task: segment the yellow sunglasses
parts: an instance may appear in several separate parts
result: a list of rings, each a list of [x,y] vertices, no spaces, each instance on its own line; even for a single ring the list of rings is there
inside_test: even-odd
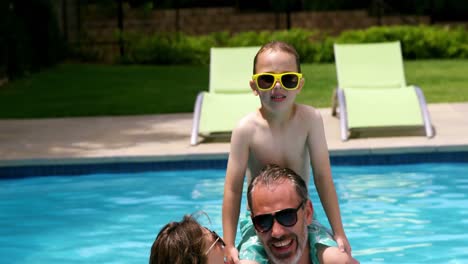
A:
[[[259,90],[263,91],[267,91],[272,89],[275,85],[278,80],[282,87],[287,90],[294,90],[299,87],[299,83],[302,77],[302,73],[292,72],[286,72],[278,74],[268,73],[262,73],[256,74],[252,77],[256,84]]]

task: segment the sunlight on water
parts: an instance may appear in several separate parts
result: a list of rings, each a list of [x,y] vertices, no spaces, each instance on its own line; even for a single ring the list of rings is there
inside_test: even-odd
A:
[[[222,234],[221,211],[225,170],[195,170],[191,171],[152,172],[131,174],[104,174],[75,177],[37,177],[13,180],[0,180],[0,255],[4,263],[147,263],[150,247],[159,229],[169,221],[180,220],[184,214],[203,211],[209,216],[200,216],[200,222]],[[353,248],[353,255],[363,263],[468,263],[468,164],[421,164],[394,166],[333,166],[333,175],[339,199],[344,227]],[[311,195],[319,221],[328,226],[314,186],[310,185]],[[245,197],[240,211],[245,212]]]

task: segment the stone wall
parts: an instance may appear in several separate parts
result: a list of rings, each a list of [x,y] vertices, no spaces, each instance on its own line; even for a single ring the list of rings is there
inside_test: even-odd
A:
[[[124,31],[167,32],[181,31],[189,34],[200,35],[225,30],[233,33],[245,31],[253,31],[283,29],[287,28],[287,17],[285,13],[278,14],[270,13],[242,13],[233,8],[199,8],[172,10],[157,10],[149,12],[143,12],[132,9],[125,8],[124,15]],[[364,9],[354,11],[307,12],[291,12],[291,27],[325,30],[329,32],[338,33],[344,30],[366,28],[370,26],[377,25],[379,21],[376,17],[370,17]],[[87,7],[82,13],[82,28],[88,32],[98,31],[97,36],[105,30],[116,30],[118,20],[114,17],[110,18],[100,17],[94,8]],[[429,17],[403,17],[397,16],[391,17],[387,16],[382,18],[381,25],[407,24],[409,21],[415,24],[424,23],[429,23]]]

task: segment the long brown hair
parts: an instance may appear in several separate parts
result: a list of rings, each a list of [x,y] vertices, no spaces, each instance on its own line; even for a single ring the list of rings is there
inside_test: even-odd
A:
[[[207,263],[207,258],[204,253],[205,242],[203,228],[192,216],[185,215],[182,221],[169,223],[162,228],[156,238],[152,246],[149,262],[151,264],[165,264],[169,263],[180,264],[202,264]]]

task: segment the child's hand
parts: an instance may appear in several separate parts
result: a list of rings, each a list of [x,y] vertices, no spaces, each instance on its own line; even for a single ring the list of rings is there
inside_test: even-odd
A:
[[[225,255],[227,263],[232,264],[237,264],[239,263],[238,250],[237,251],[236,247],[233,246],[231,247],[225,247],[224,250]]]
[[[335,239],[341,252],[345,252],[351,255],[351,251],[352,251],[351,247],[347,238],[345,235],[341,236],[337,235],[336,234]]]

